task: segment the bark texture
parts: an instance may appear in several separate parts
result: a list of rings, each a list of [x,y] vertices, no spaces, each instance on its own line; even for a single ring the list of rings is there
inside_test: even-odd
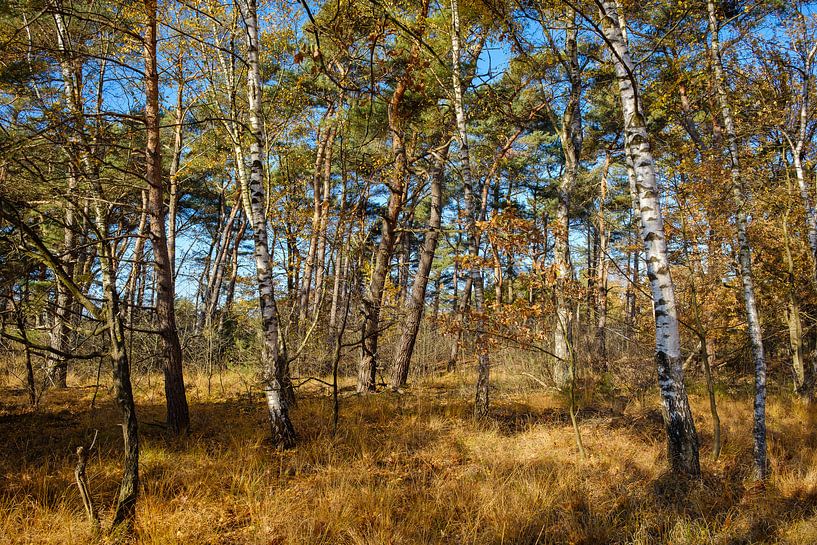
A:
[[[167,412],[166,421],[169,429],[176,434],[185,432],[189,427],[189,412],[183,376],[181,343],[177,332],[175,314],[175,284],[166,231],[166,211],[164,201],[159,116],[159,88],[157,58],[157,0],[146,0],[144,4],[146,19],[146,29],[143,51],[145,66],[145,92],[146,96],[145,119],[147,137],[145,154],[146,158],[146,177],[148,184],[148,215],[150,219],[150,237],[154,259],[157,329],[162,340],[164,382]]]
[[[392,388],[397,389],[405,385],[408,377],[409,367],[425,306],[425,297],[430,273],[439,237],[442,213],[442,185],[448,153],[448,144],[443,150],[438,151],[433,168],[430,174],[431,188],[431,197],[430,210],[428,222],[417,271],[412,285],[410,298],[407,299],[405,307],[405,318],[402,334],[399,341],[393,368]]]
[[[375,261],[370,281],[363,293],[361,309],[364,317],[362,329],[361,354],[358,371],[357,392],[363,393],[375,390],[378,361],[378,341],[380,329],[381,308],[385,283],[395,246],[398,220],[403,207],[408,173],[408,160],[405,139],[406,110],[403,102],[412,77],[411,72],[419,57],[419,44],[415,41],[412,47],[409,60],[395,87],[388,104],[388,121],[392,142],[392,152],[394,159],[389,186],[390,195],[386,211],[382,219],[381,228],[381,237],[375,255]],[[417,25],[420,37],[424,33],[425,21],[429,6],[429,0],[423,0]]]
[[[647,269],[653,300],[656,336],[656,351],[655,358],[667,439],[669,463],[674,472],[696,476],[700,474],[698,440],[683,380],[679,327],[673,282],[671,277],[654,163],[645,122],[645,117],[638,94],[638,85],[628,44],[622,31],[622,24],[615,0],[604,0],[599,4],[604,36],[612,52],[624,117],[625,143],[635,176],[636,193],[641,225],[641,234],[647,257]]]
[[[257,5],[255,0],[244,0],[242,8],[246,29],[247,46],[249,123],[252,136],[250,146],[250,171],[249,180],[243,179],[242,192],[249,197],[249,209],[244,211],[251,222],[253,231],[254,251],[263,334],[262,359],[263,381],[273,444],[280,448],[292,448],[295,444],[295,432],[289,416],[290,396],[288,392],[289,385],[288,364],[285,347],[279,338],[280,328],[278,311],[274,295],[274,280],[267,233],[266,198],[263,182],[264,163],[262,157],[264,142],[261,101],[262,97],[259,58],[259,38],[257,22]]]
[[[458,0],[451,0],[452,22],[451,42],[453,59],[452,74],[453,94],[459,151],[463,180],[463,194],[466,210],[466,246],[468,250],[469,261],[468,265],[470,284],[474,297],[474,321],[476,337],[475,342],[477,354],[477,378],[474,411],[477,418],[487,418],[489,409],[490,362],[485,334],[484,312],[484,282],[482,268],[479,262],[480,237],[477,225],[479,211],[476,198],[467,131],[467,122],[464,109],[462,88],[459,7]],[[466,287],[463,299],[467,301],[469,289]]]
[[[767,457],[765,412],[766,398],[766,367],[761,327],[757,307],[752,270],[751,248],[748,237],[748,219],[746,191],[742,178],[736,132],[723,71],[719,39],[719,26],[715,10],[714,0],[707,0],[710,37],[710,49],[718,99],[727,140],[730,165],[731,188],[736,211],[735,216],[737,230],[739,265],[746,314],[755,372],[754,420],[753,424],[755,476],[760,481],[767,479],[769,470]]]

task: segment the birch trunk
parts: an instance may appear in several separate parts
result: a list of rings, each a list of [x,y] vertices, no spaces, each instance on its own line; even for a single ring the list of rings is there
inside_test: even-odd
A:
[[[263,333],[262,362],[262,373],[273,444],[280,448],[292,448],[295,444],[295,432],[289,416],[287,357],[284,345],[279,338],[279,316],[274,295],[274,280],[267,233],[266,198],[264,187],[264,164],[261,150],[265,150],[261,108],[262,93],[259,60],[259,36],[257,22],[257,5],[255,0],[244,0],[242,8],[246,27],[248,76],[248,102],[249,124],[252,137],[250,145],[250,160],[251,164],[249,180],[243,179],[242,193],[248,196],[249,206],[245,213],[250,220],[253,231],[254,251]]]
[[[808,123],[809,94],[811,79],[811,68],[814,56],[817,51],[817,44],[814,44],[806,54],[802,75],[801,101],[798,113],[798,131],[795,143],[789,139],[800,195],[804,205],[809,247],[811,251],[813,271],[817,281],[817,212],[806,180],[804,168],[802,163],[807,139],[806,135]]]
[[[484,288],[482,267],[479,262],[479,253],[480,239],[477,223],[479,211],[476,198],[467,131],[467,122],[464,109],[461,71],[460,24],[458,0],[451,0],[452,23],[451,36],[453,62],[452,71],[453,97],[461,166],[463,178],[463,193],[466,209],[466,245],[468,249],[470,286],[474,293],[474,301],[477,360],[477,378],[474,409],[476,417],[480,419],[488,417],[489,407],[490,363],[487,344],[485,337],[484,308]]]
[[[641,224],[641,233],[647,256],[647,271],[653,298],[656,336],[656,363],[667,440],[669,464],[674,472],[698,476],[700,472],[697,436],[683,380],[679,327],[673,282],[671,277],[654,163],[643,113],[638,95],[638,85],[634,72],[635,66],[630,55],[629,46],[621,29],[622,24],[615,0],[602,0],[599,5],[604,37],[612,51],[624,117],[625,141],[634,170]]]
[[[767,459],[765,409],[766,399],[766,367],[761,327],[755,298],[751,262],[751,252],[747,232],[748,223],[747,202],[739,160],[739,153],[735,128],[726,88],[719,41],[719,24],[716,16],[714,0],[707,0],[710,41],[710,50],[715,79],[715,85],[727,140],[730,164],[731,187],[736,210],[736,219],[740,273],[746,313],[755,371],[755,389],[753,426],[755,478],[762,481],[767,478],[769,469]]]

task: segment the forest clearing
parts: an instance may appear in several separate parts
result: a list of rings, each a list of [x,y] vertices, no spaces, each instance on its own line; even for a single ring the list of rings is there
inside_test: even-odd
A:
[[[690,395],[701,433],[702,479],[679,483],[666,470],[662,421],[654,397],[615,406],[598,395],[578,412],[587,459],[580,461],[564,400],[519,373],[499,372],[490,422],[474,421],[468,399],[472,378],[466,373],[446,373],[423,380],[408,393],[342,397],[338,434],[332,434],[332,401],[325,389],[305,390],[292,417],[300,432],[298,449],[276,452],[266,435],[264,401],[234,372],[228,372],[207,391],[206,377],[194,376],[189,381],[193,433],[170,441],[160,425],[163,413],[160,381],[136,387],[137,407],[143,425],[141,466],[144,483],[136,532],[139,544],[411,544],[415,543],[538,544],[577,543],[668,544],[817,543],[817,438],[813,413],[788,395],[772,396],[769,404],[771,480],[766,490],[755,490],[751,476],[751,398],[735,393],[720,400],[724,445],[718,462],[710,461],[711,437],[704,396]],[[106,517],[118,487],[121,451],[116,409],[108,396],[100,395],[97,408],[90,409],[94,385],[50,393],[38,412],[28,410],[25,391],[2,389],[0,465],[4,480],[0,527],[5,543],[90,543],[92,534],[74,481],[75,451],[99,430],[98,449],[87,466],[95,503]]]

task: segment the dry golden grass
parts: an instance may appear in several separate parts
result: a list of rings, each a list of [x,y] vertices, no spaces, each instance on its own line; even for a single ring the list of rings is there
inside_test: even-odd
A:
[[[375,544],[470,543],[488,544],[603,543],[652,544],[817,543],[817,463],[814,414],[789,399],[772,399],[768,415],[773,479],[765,491],[750,487],[751,424],[750,399],[720,399],[725,441],[721,461],[710,462],[710,426],[705,400],[693,395],[693,404],[702,440],[703,480],[683,483],[667,477],[660,414],[653,408],[631,403],[622,410],[598,401],[585,404],[579,415],[589,459],[579,462],[568,417],[561,399],[527,387],[518,377],[496,375],[492,422],[480,425],[471,419],[471,378],[467,373],[428,379],[401,396],[389,393],[342,399],[340,432],[331,435],[331,401],[317,390],[305,392],[293,414],[301,440],[296,450],[280,453],[269,447],[262,399],[247,392],[245,378],[229,372],[222,385],[214,381],[209,397],[204,379],[189,379],[193,432],[184,439],[169,439],[158,424],[163,414],[159,383],[137,385],[142,439],[142,487],[136,526],[140,544]],[[73,387],[64,392],[49,392],[38,412],[27,409],[22,391],[0,390],[0,543],[89,543],[92,538],[73,479],[74,449],[98,428],[100,448],[87,467],[92,490],[107,522],[117,485],[121,448],[116,411],[107,392],[101,391],[97,410],[88,408],[94,389]]]

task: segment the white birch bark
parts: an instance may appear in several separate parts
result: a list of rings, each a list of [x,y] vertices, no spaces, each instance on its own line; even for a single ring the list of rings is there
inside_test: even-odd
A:
[[[647,257],[647,270],[653,301],[656,335],[656,360],[662,407],[668,441],[668,458],[673,471],[693,475],[700,474],[697,436],[683,380],[679,327],[673,282],[671,277],[654,163],[642,108],[638,94],[639,89],[628,44],[622,32],[621,22],[615,0],[604,0],[599,3],[604,38],[611,50],[617,78],[624,117],[625,140],[635,175],[641,225],[641,233]]]
[[[274,295],[274,280],[267,233],[268,225],[266,214],[266,196],[264,188],[264,162],[261,151],[265,149],[261,106],[262,94],[259,61],[259,36],[257,22],[257,5],[255,0],[244,0],[242,8],[246,27],[248,76],[248,103],[249,125],[252,136],[250,146],[250,179],[243,178],[242,194],[249,197],[249,209],[245,211],[253,230],[254,254],[263,332],[262,367],[264,387],[273,443],[280,448],[289,448],[295,445],[295,433],[289,415],[287,387],[287,354],[279,338],[280,328],[278,311]]]
[[[740,275],[743,289],[744,300],[755,371],[754,426],[753,424],[755,476],[760,480],[765,480],[768,475],[768,466],[766,448],[765,400],[766,394],[766,367],[761,329],[755,296],[751,264],[751,252],[747,232],[748,223],[747,204],[741,171],[736,133],[724,77],[719,39],[719,24],[716,17],[714,0],[707,0],[710,41],[710,49],[718,99],[727,139],[730,164],[731,187],[736,210],[736,220]]]

